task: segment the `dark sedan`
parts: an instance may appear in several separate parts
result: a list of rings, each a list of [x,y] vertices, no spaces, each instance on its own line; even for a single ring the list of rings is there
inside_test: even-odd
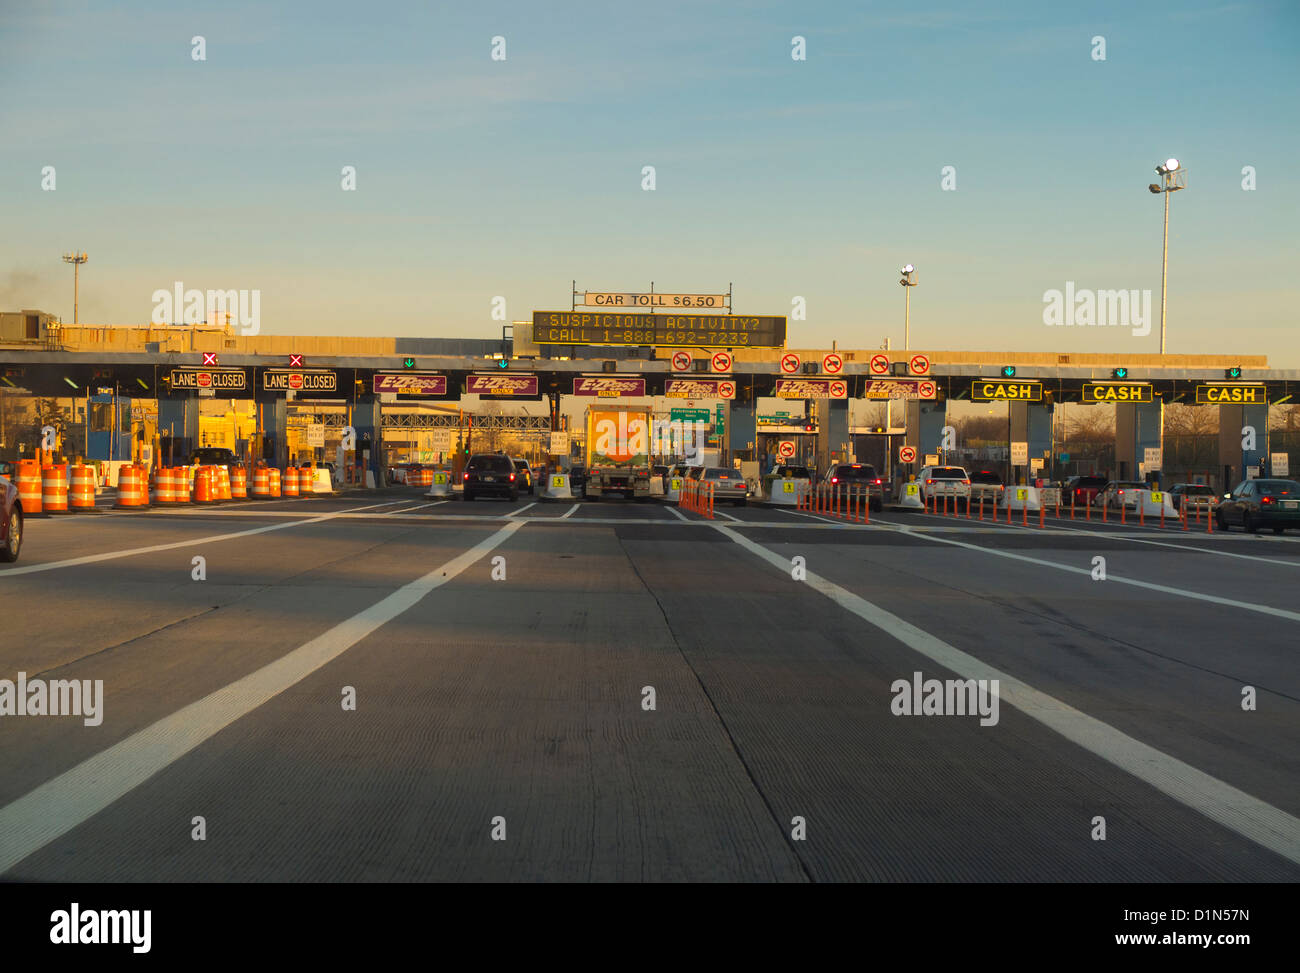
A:
[[[481,454],[472,456],[468,462],[463,475],[463,500],[467,502],[483,496],[498,496],[513,501],[519,499],[519,476],[512,461],[504,454]]]
[[[1300,482],[1281,479],[1254,479],[1241,483],[1222,499],[1215,514],[1218,528],[1225,531],[1238,524],[1246,533],[1255,533],[1262,527],[1269,527],[1276,535],[1288,528],[1300,528]]]

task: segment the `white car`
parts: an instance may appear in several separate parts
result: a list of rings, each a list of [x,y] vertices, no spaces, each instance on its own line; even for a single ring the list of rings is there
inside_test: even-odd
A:
[[[922,468],[917,477],[923,500],[933,497],[951,497],[957,500],[969,501],[971,490],[970,476],[964,468],[952,466],[928,466]]]

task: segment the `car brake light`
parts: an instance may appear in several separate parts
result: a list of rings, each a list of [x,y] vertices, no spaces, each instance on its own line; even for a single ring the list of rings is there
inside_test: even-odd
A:
[[[509,479],[512,481],[516,479],[516,475],[513,473],[509,474]]]
[[[932,478],[927,478],[926,482],[927,484],[931,484],[934,482]]]
[[[836,477],[832,477],[831,479],[831,483],[834,484],[838,483],[838,478]]]
[[[1261,498],[1261,504],[1271,504],[1274,502],[1272,496],[1265,496]]]
[[[877,478],[873,481],[875,485],[881,485],[883,481],[882,482],[882,478]]]
[[[967,478],[962,480],[963,485],[970,485],[971,481]]]

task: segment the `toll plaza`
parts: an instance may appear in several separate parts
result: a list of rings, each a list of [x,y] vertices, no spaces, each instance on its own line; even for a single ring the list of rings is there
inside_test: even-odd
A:
[[[843,459],[870,462],[897,479],[931,460],[950,463],[973,453],[954,433],[971,407],[1006,424],[982,449],[1005,469],[1008,483],[1038,475],[1060,477],[1080,466],[1058,419],[1063,410],[1114,410],[1112,441],[1097,471],[1117,479],[1157,478],[1165,468],[1165,411],[1172,405],[1202,407],[1217,417],[1218,452],[1194,468],[1223,486],[1276,465],[1296,444],[1270,428],[1270,409],[1290,403],[1300,383],[1300,372],[1269,369],[1264,356],[1142,355],[792,349],[785,346],[785,318],[767,317],[539,312],[500,340],[241,336],[220,328],[150,328],[62,327],[57,340],[0,345],[0,396],[71,400],[73,420],[63,434],[93,459],[135,460],[152,451],[174,463],[213,440],[203,432],[215,404],[224,403],[222,443],[250,462],[282,467],[305,456],[333,461],[347,440],[345,462],[361,484],[381,481],[394,452],[453,466],[491,426],[510,426],[533,437],[544,454],[548,433],[573,430],[567,444],[575,456],[580,434],[571,417],[593,398],[652,400],[664,420],[699,424],[721,463],[780,459],[825,469]],[[663,346],[635,344],[646,339],[673,341]],[[702,342],[737,341],[725,349]],[[915,460],[898,460],[903,446]]]

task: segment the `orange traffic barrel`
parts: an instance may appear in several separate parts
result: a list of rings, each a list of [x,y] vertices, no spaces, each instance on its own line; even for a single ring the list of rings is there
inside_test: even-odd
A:
[[[216,469],[220,487],[220,499],[224,501],[233,499],[229,468],[226,466],[218,466]]]
[[[40,463],[34,460],[19,460],[17,473],[15,480],[24,514],[29,516],[42,514],[42,479]]]
[[[312,497],[314,493],[313,479],[314,471],[312,467],[299,467],[299,495],[303,497]]]
[[[95,510],[95,476],[93,468],[83,465],[78,465],[73,467],[71,475],[71,484],[69,494],[69,505],[72,510]]]
[[[67,464],[56,464],[43,467],[42,472],[42,506],[45,513],[55,514],[60,513],[65,514],[69,512],[68,497]]]
[[[244,467],[239,465],[229,467],[231,499],[247,499],[247,473]]]
[[[270,496],[274,498],[282,497],[282,472],[277,468],[269,468],[270,492]]]
[[[156,486],[155,503],[169,505],[176,503],[178,499],[177,483],[174,470],[166,467],[158,467],[155,480]]]
[[[118,490],[115,508],[142,508],[148,506],[147,482],[143,468],[128,464],[120,467],[118,473]]]
[[[289,466],[284,472],[283,491],[283,495],[287,497],[295,497],[299,496],[299,478],[298,469],[293,466]]]
[[[172,469],[174,494],[177,503],[187,504],[191,502],[191,467],[176,467]]]
[[[252,496],[256,498],[267,498],[271,496],[270,487],[269,467],[258,466],[253,473]]]
[[[198,468],[195,474],[193,499],[195,503],[212,503],[214,499],[212,468],[204,466]]]

